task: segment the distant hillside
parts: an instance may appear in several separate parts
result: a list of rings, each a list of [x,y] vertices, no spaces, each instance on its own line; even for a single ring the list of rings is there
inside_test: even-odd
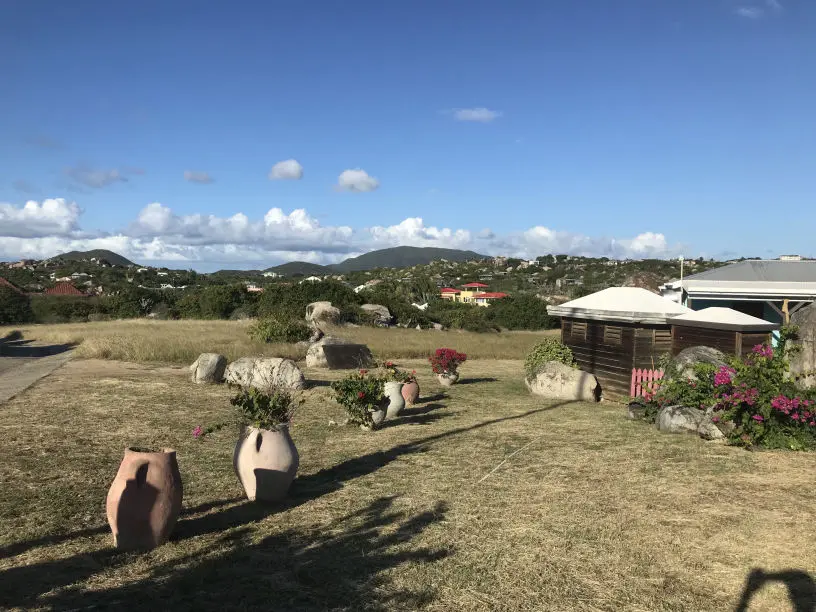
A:
[[[120,255],[111,251],[102,249],[96,249],[84,252],[78,251],[73,251],[56,256],[50,259],[55,260],[74,261],[89,260],[93,258],[107,261],[110,264],[120,266],[130,266],[137,265]]]
[[[324,266],[307,262],[295,261],[269,268],[264,271],[273,272],[289,277],[301,275],[304,276],[323,276],[335,273],[331,268]]]
[[[347,259],[340,263],[328,267],[340,273],[370,270],[378,268],[402,268],[429,264],[437,260],[443,259],[455,262],[461,262],[482,259],[486,257],[472,251],[428,247],[424,248],[416,247],[395,247],[370,252],[358,257]]]

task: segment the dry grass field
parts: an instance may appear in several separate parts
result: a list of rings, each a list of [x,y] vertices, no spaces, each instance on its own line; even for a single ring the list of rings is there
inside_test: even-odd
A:
[[[288,357],[296,360],[304,357],[305,351],[292,345],[258,343],[248,337],[247,330],[251,323],[246,321],[157,321],[140,319],[108,322],[0,327],[0,338],[15,330],[21,330],[25,337],[56,344],[78,344],[78,356],[87,358],[110,359],[139,363],[190,364],[203,352],[219,352],[231,360],[245,355],[262,355]],[[350,338],[368,345],[376,356],[395,358],[423,358],[442,346],[451,346],[473,359],[520,359],[544,336],[558,334],[558,329],[539,332],[512,332],[481,334],[471,332],[400,329],[325,327],[326,333]]]
[[[376,433],[333,424],[344,417],[326,385],[339,373],[306,371],[313,384],[291,428],[302,459],[288,502],[269,508],[244,501],[230,462],[236,432],[225,430],[198,442],[190,434],[193,426],[219,420],[228,413],[228,388],[192,385],[184,368],[77,359],[0,408],[2,432],[0,459],[0,608],[171,610],[269,609],[274,610],[577,610],[694,611],[735,609],[750,569],[813,571],[816,567],[813,476],[816,460],[812,454],[750,452],[710,444],[693,437],[663,435],[644,425],[627,421],[619,404],[546,403],[529,395],[521,382],[521,361],[478,359],[464,364],[461,383],[443,392],[420,359],[400,364],[419,369],[423,401]],[[171,542],[145,555],[113,551],[104,513],[104,496],[128,445],[177,448],[184,485],[184,510]],[[791,610],[786,588],[775,582],[764,586],[751,602],[751,610]],[[213,324],[214,338],[205,348],[230,351],[230,333],[241,329],[238,324]],[[799,603],[809,597],[812,584],[804,574],[791,573]],[[136,324],[143,338],[171,326]],[[203,350],[205,341],[190,337],[184,350]]]

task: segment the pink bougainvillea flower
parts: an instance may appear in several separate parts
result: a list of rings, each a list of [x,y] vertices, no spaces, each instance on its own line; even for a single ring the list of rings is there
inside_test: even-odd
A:
[[[717,416],[713,416],[711,420],[712,420],[713,423],[718,423],[720,422],[720,418]]]
[[[760,422],[764,421],[764,417],[762,415],[756,414],[752,416],[752,420],[753,419],[757,421]]]
[[[199,425],[198,425],[192,430],[192,435],[197,439],[201,437],[203,433],[203,428]]]
[[[362,376],[363,375],[367,374],[367,370],[363,369],[359,370],[359,372]]]
[[[358,393],[358,399],[363,399],[365,397],[365,393],[361,391],[359,392]]]

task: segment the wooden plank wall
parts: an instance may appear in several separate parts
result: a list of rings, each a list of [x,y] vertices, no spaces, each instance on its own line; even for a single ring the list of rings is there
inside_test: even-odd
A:
[[[638,368],[653,369],[657,369],[660,358],[665,354],[670,354],[672,350],[672,344],[671,329],[667,326],[643,326],[635,328],[633,367]]]
[[[721,330],[675,325],[672,329],[673,337],[672,350],[672,354],[676,355],[686,348],[698,346],[708,346],[719,350],[726,354],[733,355],[737,354],[737,331]]]
[[[742,356],[752,352],[754,346],[761,344],[769,344],[771,341],[771,333],[742,332],[740,341]]]
[[[575,359],[581,369],[595,375],[601,386],[604,399],[618,399],[629,395],[633,362],[634,327],[616,323],[609,323],[610,329],[606,334],[604,322],[563,318],[562,323],[562,342],[572,350]]]

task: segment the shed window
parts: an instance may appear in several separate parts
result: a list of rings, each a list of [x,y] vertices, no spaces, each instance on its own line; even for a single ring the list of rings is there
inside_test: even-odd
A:
[[[617,326],[604,325],[604,344],[616,345],[620,345],[622,341],[621,339],[622,335],[622,328]]]
[[[586,322],[573,321],[572,324],[571,334],[571,338],[585,340],[586,338],[587,326]]]

